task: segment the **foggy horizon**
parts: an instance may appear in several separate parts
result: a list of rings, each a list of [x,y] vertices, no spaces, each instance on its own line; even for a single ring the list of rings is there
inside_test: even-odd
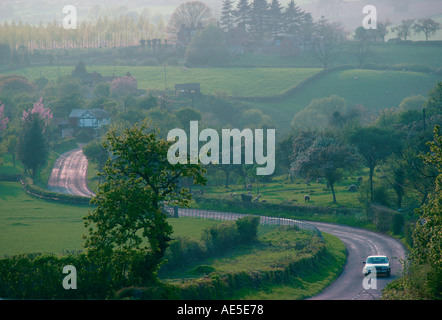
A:
[[[164,1],[152,0],[118,1],[90,0],[78,0],[68,3],[57,0],[39,0],[30,2],[22,0],[3,0],[0,4],[0,23],[18,23],[34,25],[51,23],[55,21],[62,21],[64,16],[62,10],[65,5],[74,5],[77,9],[79,23],[90,20],[95,17],[91,10],[100,11],[102,16],[111,15],[131,14],[136,16],[145,10],[150,20],[154,23],[161,19],[167,24],[172,13],[179,5],[189,0],[168,0]],[[295,2],[301,9],[312,14],[314,20],[318,20],[322,16],[332,22],[340,22],[346,31],[352,32],[360,25],[363,18],[362,8],[366,5],[373,5],[377,7],[378,21],[389,21],[393,26],[407,19],[431,18],[438,22],[442,22],[442,2],[437,0],[408,0],[404,1],[396,0],[381,1],[377,0],[355,0],[351,1],[335,0],[300,0]],[[220,15],[222,1],[208,0],[200,0],[209,6],[214,17],[218,19]],[[440,29],[432,38],[432,40],[442,40],[442,32]],[[291,1],[288,0],[279,0],[280,4],[284,7]],[[424,40],[420,36],[412,36],[410,40]],[[389,36],[394,38],[394,32]],[[238,1],[234,1],[235,6]]]

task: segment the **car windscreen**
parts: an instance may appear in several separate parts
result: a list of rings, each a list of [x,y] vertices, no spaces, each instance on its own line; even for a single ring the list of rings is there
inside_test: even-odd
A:
[[[381,264],[388,263],[388,259],[384,257],[371,257],[367,259],[367,263],[370,264]]]

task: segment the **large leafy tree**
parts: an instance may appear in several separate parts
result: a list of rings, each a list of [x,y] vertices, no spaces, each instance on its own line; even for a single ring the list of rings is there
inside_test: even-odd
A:
[[[36,175],[37,170],[46,163],[49,152],[49,143],[47,137],[47,129],[53,117],[52,111],[44,105],[41,97],[37,102],[33,104],[33,108],[23,112],[22,120],[23,122],[23,130],[18,142],[18,157],[24,165],[27,170],[30,170],[34,179]]]
[[[429,262],[438,268],[442,270],[442,137],[440,134],[440,126],[436,126],[434,130],[434,141],[429,142],[430,152],[422,157],[427,165],[431,165],[436,167],[438,171],[438,175],[436,178],[434,191],[430,194],[428,204],[424,205],[417,211],[420,215],[421,223],[418,223],[414,232],[414,245],[415,259],[421,263],[425,263]]]
[[[31,171],[33,179],[35,179],[37,170],[46,163],[49,151],[48,142],[43,132],[45,127],[44,122],[37,113],[31,113],[24,119],[23,130],[18,142],[18,157],[25,167],[27,169]]]
[[[136,125],[118,134],[115,129],[111,129],[107,135],[106,147],[111,154],[104,168],[103,173],[106,177],[106,181],[100,185],[97,194],[91,201],[98,207],[84,218],[89,231],[85,245],[92,260],[103,266],[103,273],[106,274],[106,266],[111,263],[119,264],[120,272],[116,275],[124,278],[127,272],[140,284],[149,284],[156,280],[156,273],[171,239],[172,228],[168,223],[162,207],[164,204],[185,206],[189,204],[191,197],[187,189],[180,187],[181,178],[193,178],[196,184],[205,184],[204,172],[198,164],[171,164],[167,158],[168,149],[173,142],[158,139],[156,131],[150,130],[148,125],[145,121],[141,126]]]
[[[369,126],[367,127],[355,127],[347,133],[348,142],[354,145],[358,148],[359,152],[363,158],[363,163],[369,170],[370,199],[373,200],[373,178],[375,169],[379,164],[382,161],[386,159],[391,155],[400,151],[401,151],[402,144],[399,133],[393,130],[381,128],[374,126]]]
[[[186,61],[189,65],[196,66],[218,66],[223,65],[228,61],[229,53],[224,44],[225,40],[223,31],[215,26],[211,25],[199,31],[192,39],[186,50]]]
[[[355,147],[341,143],[333,137],[322,136],[322,135],[316,138],[310,146],[304,151],[299,153],[292,164],[293,169],[295,174],[299,174],[308,178],[325,178],[332,192],[333,198],[333,203],[336,203],[336,197],[334,188],[335,184],[343,178],[345,171],[350,171],[358,167],[360,162],[360,158]]]
[[[341,115],[346,113],[348,109],[345,99],[336,95],[332,95],[329,97],[319,98],[313,99],[307,107],[303,110],[297,113],[294,117],[292,123],[292,127],[295,129],[318,129],[326,127],[332,117],[334,113],[339,112]]]
[[[421,156],[424,162],[431,167],[437,167],[438,173],[433,191],[429,197],[429,202],[416,210],[420,217],[413,231],[413,247],[408,257],[408,262],[405,266],[404,276],[390,283],[384,290],[383,299],[434,300],[438,300],[442,299],[442,138],[440,134],[440,127],[436,126],[434,130],[434,140],[428,143],[431,152]]]
[[[427,265],[431,268],[427,278],[427,284],[429,288],[429,293],[432,299],[442,299],[442,217],[442,137],[440,134],[440,126],[436,126],[434,130],[435,136],[433,141],[429,142],[430,151],[427,155],[423,156],[424,161],[428,164],[437,167],[438,171],[438,175],[436,179],[434,191],[429,197],[428,204],[422,206],[417,212],[420,216],[420,222],[416,224],[416,227],[413,233],[414,245],[411,255],[411,259],[421,265]]]

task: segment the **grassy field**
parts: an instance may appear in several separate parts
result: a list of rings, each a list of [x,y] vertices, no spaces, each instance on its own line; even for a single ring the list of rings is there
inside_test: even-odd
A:
[[[341,206],[350,207],[359,207],[360,205],[357,199],[357,193],[348,192],[347,189],[352,184],[357,184],[357,175],[336,184],[335,188],[337,203],[333,205],[331,189],[326,189],[326,184],[313,182],[307,184],[301,179],[296,179],[292,182],[284,176],[275,177],[271,183],[264,183],[260,182],[258,186],[253,182],[252,196],[258,196],[258,188],[261,195],[260,201],[264,200],[270,203],[280,203],[287,202],[295,204],[300,204],[308,206],[318,206],[337,207]],[[206,195],[221,198],[225,197],[230,198],[230,193],[237,193],[238,197],[241,193],[246,193],[243,185],[231,184],[227,190],[223,185],[217,186],[205,186],[204,191]],[[305,204],[304,197],[308,193],[311,197],[311,201]]]
[[[421,44],[371,43],[371,52],[367,58],[366,63],[388,66],[407,64],[410,65],[424,65],[431,68],[437,69],[441,68],[440,57],[442,53],[442,46],[429,43]],[[321,65],[317,57],[310,52],[302,52],[296,56],[261,55],[257,55],[252,53],[243,55],[236,58],[231,64],[234,66],[271,66],[275,67],[282,66],[294,66],[299,67],[316,66]],[[348,41],[337,46],[333,53],[335,57],[331,66],[351,65],[356,66],[360,64],[357,58],[358,46],[357,42]]]
[[[371,113],[375,113],[381,110],[398,106],[402,100],[407,97],[420,94],[426,97],[429,91],[433,89],[437,83],[442,79],[440,75],[425,73],[401,71],[369,70],[355,69],[332,72],[297,92],[277,101],[268,102],[250,103],[272,117],[279,128],[288,128],[295,114],[309,105],[313,99],[318,98],[328,97],[332,95],[337,95],[345,99],[348,107],[358,105],[362,105]]]
[[[91,209],[86,206],[72,206],[49,202],[31,197],[24,192],[20,184],[13,182],[0,182],[0,257],[8,256],[23,253],[41,252],[61,255],[67,251],[78,251],[82,250],[83,241],[82,236],[86,230],[83,225],[82,217]],[[267,270],[279,262],[283,262],[290,258],[300,258],[299,254],[292,245],[297,242],[306,242],[310,244],[310,235],[303,232],[288,232],[277,228],[262,227],[259,233],[260,244],[249,246],[242,246],[219,258],[212,258],[202,263],[209,265],[218,273],[223,273],[247,270]],[[341,241],[330,235],[324,234],[328,249],[330,253],[315,270],[306,270],[288,285],[267,287],[263,290],[251,290],[250,288],[240,291],[234,299],[302,299],[318,293],[333,281],[340,272],[345,262],[345,247]],[[181,218],[179,219],[168,219],[174,230],[174,236],[186,236],[194,240],[199,240],[203,230],[221,221],[196,218]],[[202,275],[194,272],[195,266],[188,266],[179,272],[169,275],[167,280],[172,282],[198,278]]]
[[[272,286],[268,287],[264,290],[246,290],[238,294],[238,298],[249,300],[299,300],[308,298],[314,296],[320,292],[334,281],[340,273],[346,260],[345,247],[341,240],[329,234],[323,234],[326,242],[327,249],[330,254],[327,258],[322,260],[319,267],[313,270],[304,270],[302,276],[298,277],[294,280],[292,285],[278,286]]]
[[[26,194],[19,183],[15,182],[0,182],[0,256],[17,254],[21,253],[44,252],[48,252],[56,254],[62,254],[64,250],[81,250],[83,242],[81,238],[82,234],[86,231],[81,218],[86,215],[88,211],[88,207],[82,206],[74,206],[52,203],[33,198]]]
[[[332,72],[317,80],[295,93],[278,100],[262,102],[248,102],[249,106],[261,109],[265,114],[270,115],[281,131],[288,130],[295,114],[309,105],[313,99],[326,97],[335,94],[345,99],[348,106],[363,105],[371,114],[384,109],[398,106],[404,98],[419,94],[425,96],[442,79],[440,75],[428,73],[400,71],[351,69]],[[178,67],[167,67],[167,88],[172,89],[175,83],[184,83],[197,82],[201,83],[202,92],[206,94],[224,93],[230,96],[255,97],[279,95],[294,87],[304,80],[316,74],[320,69],[314,68],[199,68],[183,70]],[[115,75],[124,75],[128,71],[138,79],[138,87],[143,89],[156,90],[164,90],[164,67],[143,67],[117,66]],[[9,72],[27,76],[30,80],[38,78],[40,74],[50,79],[57,79],[57,66],[50,67],[31,67]],[[89,71],[97,71],[107,76],[113,74],[113,66],[93,66],[88,68]],[[69,74],[74,67],[60,67],[60,74]]]
[[[75,206],[49,202],[34,198],[26,194],[18,182],[0,182],[0,256],[24,253],[40,252],[61,254],[66,250],[82,250],[84,241],[81,237],[87,231],[83,224],[82,218],[88,213],[89,207],[85,206]],[[175,236],[186,236],[199,240],[202,230],[218,222],[213,220],[208,220],[193,218],[187,219],[170,219],[169,221],[173,228]]]
[[[182,83],[201,83],[201,91],[205,94],[225,93],[231,96],[264,96],[280,94],[295,86],[301,81],[313,75],[321,70],[320,68],[193,68],[183,69],[180,67],[170,66],[166,68],[167,88],[174,91],[174,85]],[[96,71],[100,73],[104,76],[120,76],[125,75],[128,71],[138,80],[138,89],[159,90],[164,90],[165,86],[165,76],[164,67],[160,66],[116,66],[114,71],[113,66],[86,66],[88,72],[92,72]],[[40,66],[17,69],[12,71],[5,72],[5,74],[17,74],[25,76],[29,79],[34,80],[42,76],[54,81],[58,75],[58,66]],[[61,75],[70,75],[75,66],[74,64],[71,66],[61,66],[59,69]]]
[[[199,279],[205,274],[210,276],[251,271],[268,271],[277,269],[290,261],[301,259],[308,253],[296,245],[302,243],[315,246],[315,242],[308,233],[288,229],[274,228],[259,236],[257,243],[250,245],[243,245],[219,257],[207,259],[198,264],[186,266],[177,271],[163,276],[163,281],[178,284]],[[237,292],[232,299],[249,299],[256,300],[283,299],[298,300],[313,296],[321,291],[328,285],[335,280],[340,273],[346,260],[345,247],[341,240],[328,234],[324,234],[327,249],[329,253],[314,270],[300,270],[300,275],[289,281],[283,286],[269,286],[258,289],[245,288]]]

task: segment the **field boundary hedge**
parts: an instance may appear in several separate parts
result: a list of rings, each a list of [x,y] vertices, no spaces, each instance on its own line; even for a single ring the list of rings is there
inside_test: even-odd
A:
[[[246,288],[252,288],[256,289],[265,287],[267,285],[285,285],[290,284],[292,279],[302,274],[304,270],[310,270],[318,266],[321,260],[327,253],[326,247],[321,245],[316,251],[301,259],[287,263],[285,266],[265,271],[249,271],[235,272],[220,276],[213,276],[207,279],[204,278],[190,283],[179,286],[181,298],[185,300],[202,300],[207,299],[211,300],[220,299],[226,299],[233,296],[239,290]]]
[[[251,97],[231,96],[230,98],[237,101],[256,102],[277,102],[297,93],[310,84],[323,78],[330,73],[353,69],[370,70],[404,71],[434,74],[442,75],[442,68],[438,69],[434,69],[425,65],[419,64],[409,64],[403,63],[392,65],[386,65],[370,63],[367,63],[362,66],[347,65],[332,67],[326,70],[322,70],[311,76],[301,81],[296,85],[282,93],[269,96],[255,96]]]
[[[336,214],[350,215],[364,211],[359,208],[338,208],[314,206],[306,206],[298,204],[284,204],[264,202],[255,202],[249,201],[249,202],[238,200],[211,198],[193,195],[192,197],[198,205],[202,205],[206,210],[209,206],[212,208],[218,208],[219,211],[225,211],[224,206],[235,206],[237,213],[250,213],[250,210],[259,209],[269,210],[274,213],[286,214],[288,213],[295,216],[299,214],[323,214],[327,215]]]
[[[353,66],[336,66],[338,67],[333,67],[326,70],[322,70],[311,76],[303,80],[296,85],[282,93],[274,95],[268,96],[261,96],[247,97],[235,96],[229,97],[232,99],[241,101],[256,102],[276,102],[286,98],[302,90],[306,86],[310,84],[315,81],[319,80],[330,73],[340,71],[354,69],[357,67]]]
[[[74,205],[89,205],[92,198],[75,195],[59,193],[51,191],[46,190],[34,185],[32,180],[26,177],[23,177],[19,180],[22,185],[25,191],[30,195],[34,197],[46,200],[53,201],[61,202]]]
[[[118,298],[143,299],[171,298],[179,300],[219,300],[230,299],[237,292],[242,289],[261,289],[273,285],[290,285],[296,277],[302,276],[304,272],[310,272],[319,266],[322,260],[331,254],[327,250],[325,245],[315,246],[310,253],[299,259],[288,261],[283,264],[268,270],[257,270],[230,272],[221,275],[215,274],[181,284],[174,285],[170,284],[166,285],[161,289],[157,288],[157,292],[153,293],[152,288],[128,288],[121,290],[118,294]]]
[[[198,207],[203,209],[216,208],[220,211],[229,211],[234,207],[236,213],[247,213],[259,211],[271,216],[278,216],[292,218],[299,216],[304,220],[306,216],[321,215],[339,215],[351,217],[365,215],[367,220],[371,222],[376,230],[382,232],[391,232],[396,235],[405,235],[407,224],[403,213],[394,210],[376,203],[369,203],[366,208],[340,208],[309,206],[304,206],[300,204],[283,204],[245,201],[221,198],[221,199],[205,197],[200,195],[193,197]]]

